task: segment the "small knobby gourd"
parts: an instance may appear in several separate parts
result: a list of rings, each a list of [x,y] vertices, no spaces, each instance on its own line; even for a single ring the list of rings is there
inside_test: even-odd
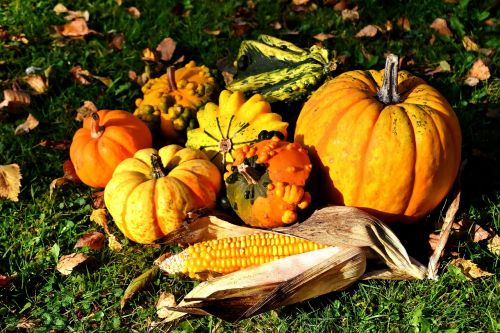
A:
[[[187,129],[195,128],[196,123],[196,119],[195,115],[199,108],[209,101],[215,89],[215,81],[209,70],[206,66],[196,66],[195,61],[191,61],[182,68],[175,70],[173,66],[169,67],[166,74],[154,79],[149,80],[141,89],[144,95],[143,97],[136,100],[136,109],[134,114],[146,123],[152,128],[160,126],[162,134],[167,138],[173,140],[184,136]]]
[[[423,217],[436,207],[449,191],[458,173],[461,155],[461,132],[459,122],[452,108],[441,94],[422,80],[405,71],[398,72],[398,58],[391,54],[387,59],[385,70],[354,71],[346,72],[327,82],[315,92],[305,104],[298,117],[295,135],[295,140],[305,145],[322,174],[321,193],[328,203],[360,207],[386,221],[396,221],[413,222]]]
[[[204,153],[198,150],[183,147],[176,145],[168,145],[157,151],[151,148],[137,151],[135,155],[119,164],[104,191],[104,198],[106,206],[116,224],[126,237],[138,243],[151,243],[180,227],[185,219],[188,212],[198,208],[213,208],[216,202],[216,198],[221,188],[221,176],[217,167],[208,160]]]
[[[311,201],[310,193],[304,189],[312,168],[306,149],[301,147],[299,143],[290,143],[282,140],[273,133],[262,132],[261,137],[272,137],[251,145],[246,145],[238,149],[235,154],[235,161],[227,166],[228,171],[225,175],[227,197],[232,208],[246,224],[257,227],[268,228],[290,224],[297,220],[298,212],[308,207]]]
[[[199,128],[188,131],[186,146],[202,150],[223,171],[226,164],[234,161],[234,153],[236,149],[244,145],[253,143],[258,141],[259,134],[262,130],[273,131],[279,131],[286,137],[288,123],[284,122],[279,114],[272,113],[270,104],[260,95],[256,94],[246,100],[242,92],[232,92],[225,90],[219,95],[219,105],[210,102],[206,104],[204,108],[197,113],[197,117],[199,124]]]
[[[147,126],[130,113],[122,110],[101,110],[84,119],[83,123],[83,127],[76,131],[70,147],[70,158],[74,166],[76,173],[83,183],[89,186],[98,188],[105,187],[111,177],[116,166],[123,160],[132,156],[138,150],[152,146],[152,136]]]

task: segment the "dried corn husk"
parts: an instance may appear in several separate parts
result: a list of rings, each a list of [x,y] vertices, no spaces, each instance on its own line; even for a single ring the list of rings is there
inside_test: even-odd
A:
[[[211,314],[229,321],[236,321],[277,307],[302,301],[337,290],[342,290],[361,278],[372,279],[423,279],[426,275],[426,268],[408,255],[400,241],[388,227],[374,217],[356,208],[331,206],[317,211],[309,218],[303,222],[289,227],[278,228],[273,230],[262,230],[238,226],[213,216],[200,217],[166,238],[166,243],[190,243],[262,232],[270,232],[288,234],[330,246],[323,249],[287,257],[262,265],[248,268],[203,282],[197,286],[175,307],[168,308],[174,311],[165,321],[178,320],[187,314],[207,315]],[[366,272],[367,261],[379,261],[386,264],[387,268],[382,270]],[[156,262],[162,269],[162,260]]]

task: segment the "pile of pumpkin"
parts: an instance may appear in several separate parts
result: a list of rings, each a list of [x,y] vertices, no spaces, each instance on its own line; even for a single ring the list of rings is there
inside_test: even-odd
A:
[[[327,50],[315,46],[308,51],[266,35],[257,40],[244,42],[235,63],[237,73],[233,82],[220,92],[217,104],[212,101],[219,90],[209,69],[191,62],[179,69],[169,68],[163,76],[149,81],[142,88],[144,98],[136,100],[136,112],[102,110],[87,118],[74,136],[70,153],[77,174],[84,183],[92,187],[103,188],[105,204],[115,223],[127,238],[139,243],[151,243],[180,227],[190,211],[201,208],[225,207],[234,211],[244,223],[261,228],[271,228],[297,222],[314,207],[333,204],[359,207],[387,222],[414,222],[427,215],[446,196],[456,177],[460,163],[461,133],[456,115],[444,97],[421,79],[398,69],[397,57],[389,55],[384,70],[355,70],[324,80],[330,64]],[[288,125],[279,114],[271,111],[271,102],[297,100],[308,98],[296,120],[295,133],[288,133]],[[152,133],[159,131],[171,143],[157,150],[152,147]]]

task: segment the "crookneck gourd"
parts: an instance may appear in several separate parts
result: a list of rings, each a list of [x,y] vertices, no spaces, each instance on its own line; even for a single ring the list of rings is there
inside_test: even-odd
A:
[[[152,136],[149,129],[145,124],[128,112],[120,110],[101,110],[84,119],[83,123],[83,127],[75,132],[70,149],[70,157],[75,169],[76,173],[83,183],[89,186],[100,188],[106,186],[111,177],[116,166],[123,160],[132,156],[138,150],[152,146]]]
[[[189,211],[199,208],[213,208],[216,202],[216,198],[221,188],[221,176],[219,171],[201,151],[176,145],[169,145],[157,150],[151,148],[139,150],[133,157],[125,160],[119,164],[105,189],[104,196],[105,203],[115,223],[127,238],[139,243],[151,243],[181,226]]]
[[[232,91],[240,91],[252,94],[261,94],[270,102],[280,101],[288,102],[300,99],[313,90],[335,67],[335,61],[330,61],[327,49],[314,45],[308,50],[301,49],[293,44],[268,35],[260,35],[257,40],[246,40],[242,42],[235,63],[236,73],[232,82],[225,87]]]
[[[405,71],[398,71],[398,57],[389,54],[384,71],[362,70],[346,72],[327,82],[315,92],[305,104],[299,115],[294,139],[307,146],[314,161],[322,174],[322,196],[329,203],[361,207],[387,221],[399,220],[408,222],[415,221],[423,217],[436,207],[449,191],[458,173],[461,151],[461,132],[458,120],[450,105],[442,95],[423,80]]]
[[[206,104],[204,108],[197,113],[199,128],[188,131],[186,146],[202,150],[217,165],[223,170],[226,163],[234,162],[234,151],[241,146],[258,141],[258,135],[263,130],[280,132],[286,137],[288,123],[284,122],[279,114],[272,113],[270,104],[266,101],[262,95],[254,95],[247,100],[244,97],[242,92],[232,92],[225,90],[219,95],[219,105],[210,102]]]
[[[149,80],[142,88],[143,97],[136,100],[137,109],[133,113],[152,128],[159,126],[164,136],[168,139],[175,140],[185,136],[185,130],[196,127],[196,113],[198,109],[210,100],[215,89],[215,82],[209,70],[206,66],[197,66],[194,61],[190,61],[182,68],[176,69],[172,66],[167,69],[167,73],[157,78]]]
[[[311,201],[311,196],[304,188],[312,168],[306,149],[299,144],[284,141],[282,134],[264,131],[260,134],[263,140],[252,145],[246,145],[238,149],[235,153],[235,161],[227,166],[228,171],[225,175],[225,180],[228,199],[233,209],[245,223],[257,227],[268,228],[290,224],[297,220],[298,212],[308,207]],[[263,139],[271,136],[272,138]]]

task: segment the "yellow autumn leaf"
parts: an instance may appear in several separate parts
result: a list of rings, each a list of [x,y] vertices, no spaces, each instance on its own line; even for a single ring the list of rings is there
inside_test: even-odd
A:
[[[488,272],[481,269],[473,262],[470,260],[465,259],[461,258],[458,258],[451,261],[450,264],[454,266],[459,268],[464,275],[468,280],[471,280],[479,278],[493,275],[493,273]]]
[[[6,198],[13,201],[17,202],[21,184],[20,180],[22,177],[20,172],[20,168],[18,164],[12,164],[8,165],[0,165],[0,198]]]

